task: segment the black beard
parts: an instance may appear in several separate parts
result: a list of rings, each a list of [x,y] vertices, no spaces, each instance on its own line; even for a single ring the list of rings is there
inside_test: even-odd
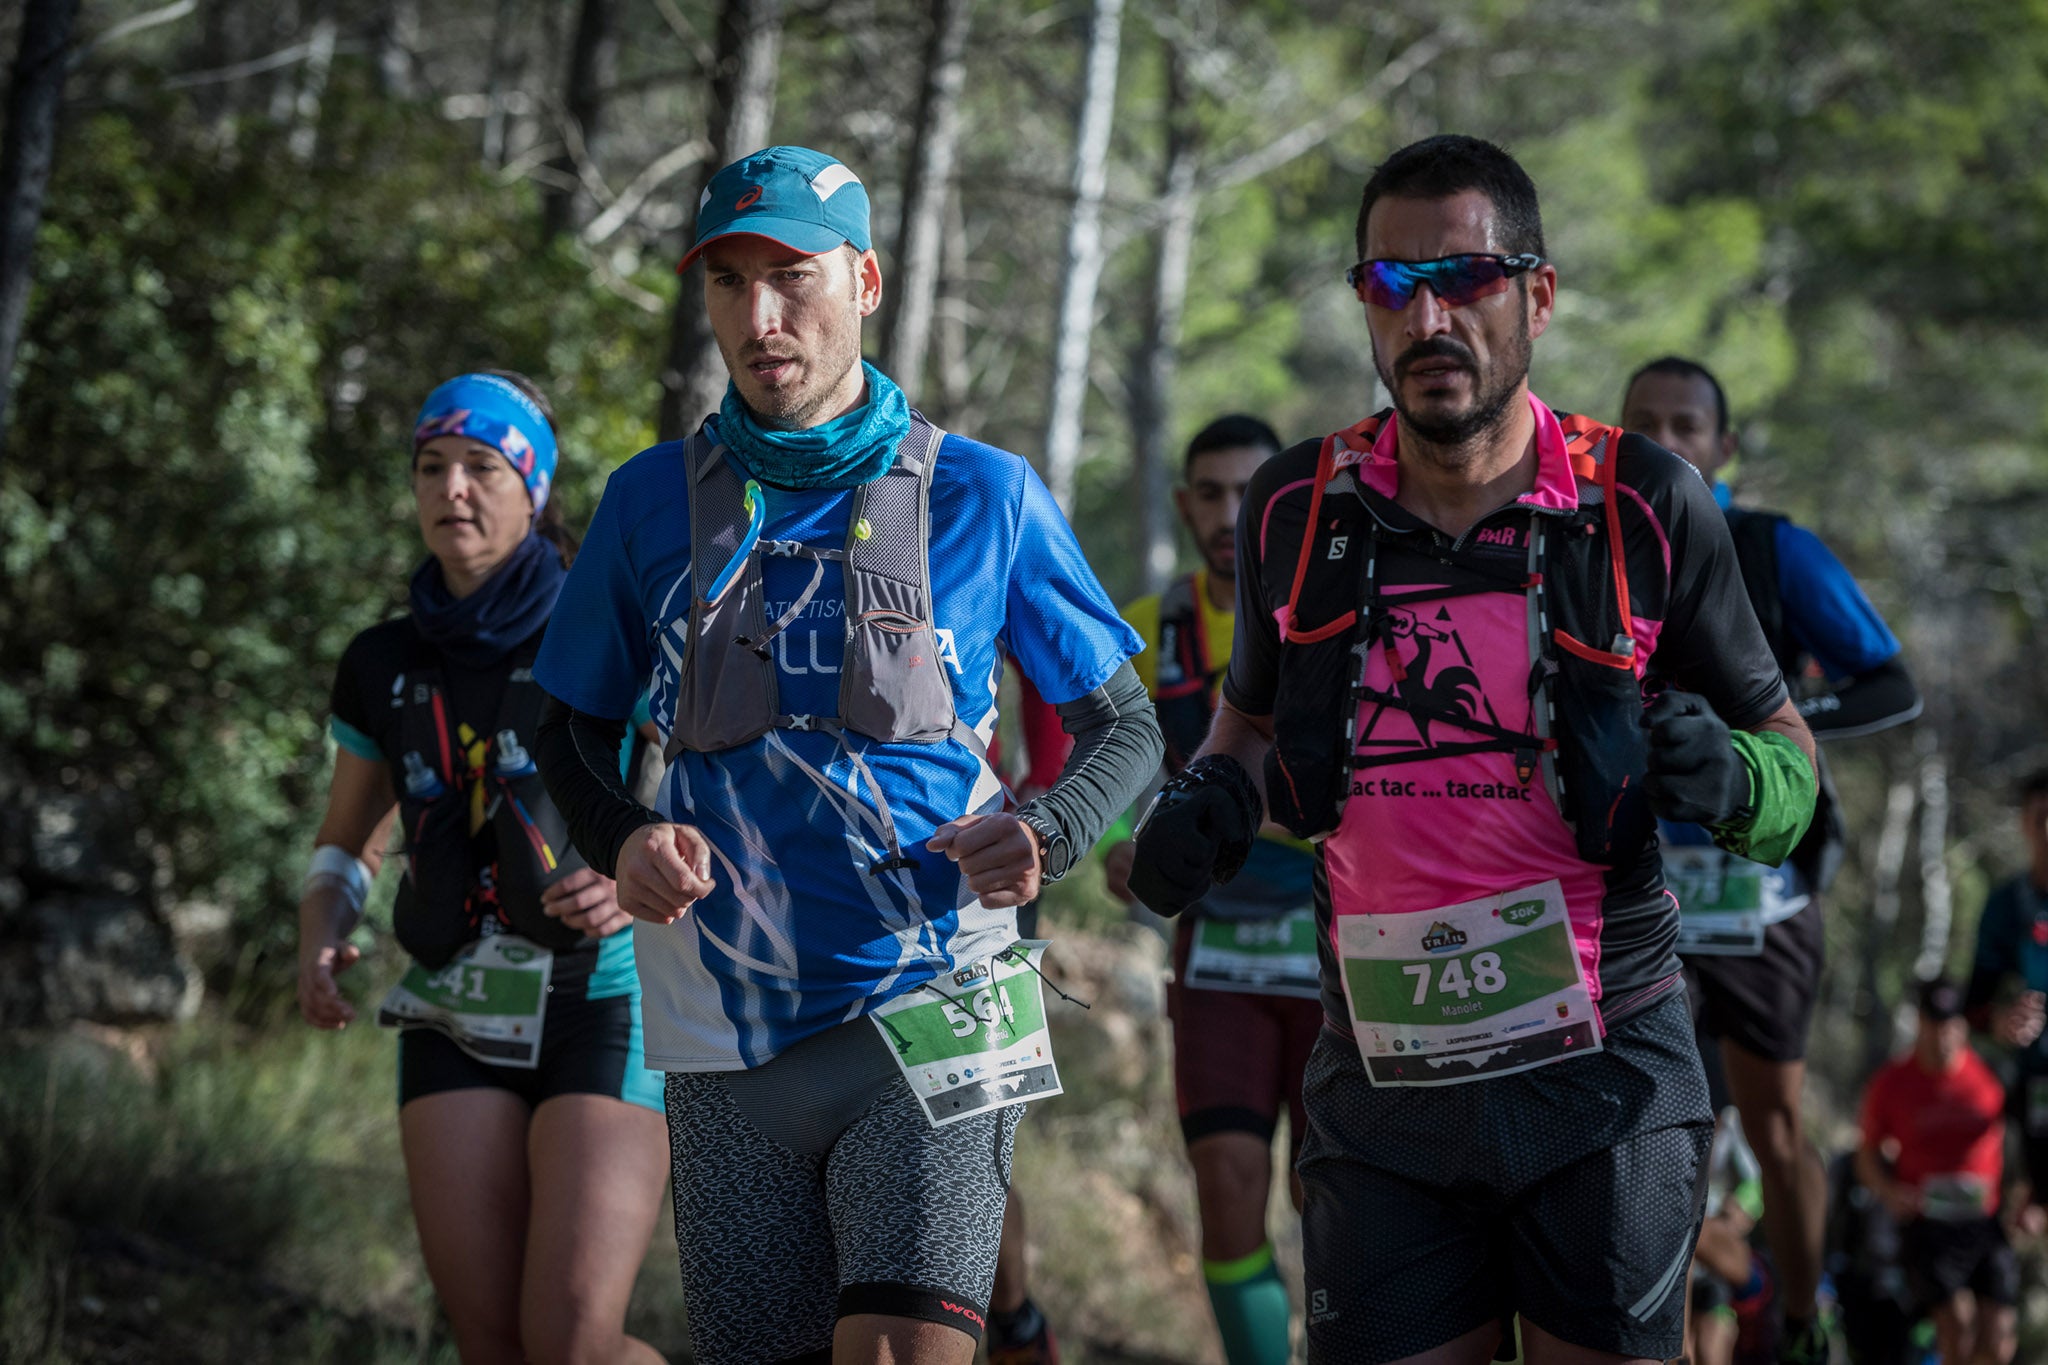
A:
[[[1228,566],[1220,566],[1216,558],[1208,548],[1204,546],[1202,553],[1204,567],[1211,577],[1235,583],[1236,571],[1234,554]]]
[[[1529,370],[1532,345],[1527,335],[1518,334],[1519,341],[1488,373],[1479,373],[1466,349],[1443,338],[1417,344],[1401,357],[1401,366],[1434,356],[1456,360],[1474,371],[1478,380],[1473,405],[1462,413],[1432,417],[1412,414],[1401,400],[1394,376],[1375,352],[1375,370],[1391,396],[1403,428],[1432,445],[1448,448],[1464,446],[1505,426],[1509,408]]]

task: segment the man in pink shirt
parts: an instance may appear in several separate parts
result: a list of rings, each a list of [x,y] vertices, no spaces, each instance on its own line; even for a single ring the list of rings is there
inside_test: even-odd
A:
[[[1729,853],[1775,864],[1796,844],[1814,809],[1813,749],[1747,600],[1720,509],[1690,466],[1645,439],[1546,407],[1527,388],[1532,345],[1551,323],[1556,294],[1533,183],[1505,151],[1474,138],[1442,136],[1396,151],[1366,184],[1351,275],[1393,409],[1277,456],[1251,482],[1239,526],[1237,631],[1217,719],[1202,753],[1164,789],[1140,829],[1131,886],[1150,907],[1170,914],[1236,873],[1263,816],[1319,843],[1317,894],[1325,1026],[1304,1078],[1309,1135],[1301,1157],[1309,1361],[1481,1365],[1519,1318],[1523,1354],[1536,1365],[1665,1360],[1681,1351],[1684,1280],[1697,1230],[1711,1118],[1675,950],[1678,912],[1663,883],[1654,816],[1704,824]]]

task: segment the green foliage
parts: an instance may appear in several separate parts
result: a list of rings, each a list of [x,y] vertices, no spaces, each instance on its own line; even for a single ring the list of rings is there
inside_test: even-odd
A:
[[[10,1210],[86,1225],[143,1232],[222,1265],[278,1273],[300,1284],[334,1286],[349,1303],[397,1307],[409,1302],[414,1277],[409,1216],[397,1149],[388,1036],[367,1028],[326,1036],[298,1026],[257,1038],[216,1022],[185,1031],[156,1060],[153,1079],[134,1070],[126,1059],[64,1037],[0,1055],[0,1182],[11,1191]]]
[[[9,592],[0,606],[0,749],[27,774],[68,785],[115,784],[138,793],[180,892],[226,899],[259,950],[280,947],[327,776],[321,730],[332,669],[348,637],[401,604],[407,574],[420,556],[405,473],[412,411],[432,384],[466,368],[501,365],[533,374],[557,401],[565,425],[561,491],[573,524],[586,519],[609,464],[649,441],[659,320],[598,287],[570,251],[535,248],[531,194],[496,182],[446,124],[338,81],[323,103],[322,156],[301,164],[275,129],[253,121],[220,139],[168,102],[150,119],[100,114],[71,129],[50,203],[0,499]]]
[[[1636,364],[1673,351],[1696,357],[1718,373],[1738,409],[1751,412],[1783,390],[1796,362],[1782,307],[1764,289],[1764,226],[1754,205],[1735,198],[1703,198],[1679,206],[1658,201],[1652,191],[1648,153],[1632,143],[1628,118],[1621,111],[1583,120],[1557,136],[1523,148],[1523,160],[1543,192],[1548,248],[1561,273],[1557,318],[1536,349],[1535,387],[1559,405],[1610,421],[1618,418],[1623,386]]]

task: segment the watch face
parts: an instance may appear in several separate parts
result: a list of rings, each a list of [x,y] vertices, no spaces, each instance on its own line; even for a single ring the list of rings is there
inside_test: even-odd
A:
[[[1071,844],[1064,834],[1050,827],[1047,822],[1028,817],[1020,821],[1037,836],[1043,877],[1056,881],[1068,871],[1072,861]]]

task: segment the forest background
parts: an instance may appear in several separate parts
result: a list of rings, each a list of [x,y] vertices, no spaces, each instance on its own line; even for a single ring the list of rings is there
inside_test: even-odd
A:
[[[2048,529],[2048,5],[2009,0],[1729,0],[1706,7],[1628,0],[553,0],[30,0],[0,16],[0,52],[15,53],[0,174],[0,796],[0,927],[19,968],[50,901],[30,847],[52,811],[115,833],[124,894],[167,927],[196,975],[157,1027],[102,1009],[94,1038],[10,1031],[0,1059],[0,1356],[124,1360],[102,1279],[153,1263],[150,1301],[233,1268],[290,1352],[413,1360],[442,1350],[407,1238],[379,1040],[307,1040],[289,1012],[296,890],[332,759],[322,734],[333,667],[350,635],[399,609],[419,549],[405,477],[410,416],[438,379],[480,365],[522,369],[550,392],[565,427],[559,495],[581,525],[618,462],[708,411],[724,382],[701,322],[701,278],[674,274],[703,180],[728,158],[771,141],[816,145],[857,168],[869,188],[889,292],[868,349],[934,419],[1037,462],[1115,597],[1128,600],[1189,559],[1167,501],[1185,438],[1221,410],[1258,412],[1291,441],[1338,428],[1379,406],[1358,306],[1344,285],[1360,185],[1386,151],[1433,131],[1469,131],[1511,146],[1538,181],[1561,287],[1557,321],[1535,350],[1534,388],[1555,406],[1613,420],[1631,368],[1669,350],[1699,357],[1723,376],[1742,437],[1740,493],[1819,529],[1897,630],[1928,707],[1912,728],[1831,748],[1851,821],[1851,859],[1828,908],[1829,975],[1814,1047],[1814,1112],[1835,1141],[1863,1077],[1891,1047],[1912,979],[1965,965],[1983,893],[2020,864],[2010,786],[2048,758]],[[1138,1327],[1100,1275],[1072,1273],[1070,1312],[1105,1324],[1095,1358],[1203,1358],[1201,1320]],[[1055,922],[1115,938],[1122,931],[1091,870],[1063,886]],[[241,1330],[198,1292],[182,1303],[200,1359]],[[1161,1170],[1176,1168],[1170,1120],[1131,1104],[1101,1122],[1140,1126]],[[33,982],[0,994],[0,1025],[62,1022]],[[1093,1252],[1056,1245],[1043,1259],[1078,1267]],[[672,1260],[645,1283],[673,1300]]]

